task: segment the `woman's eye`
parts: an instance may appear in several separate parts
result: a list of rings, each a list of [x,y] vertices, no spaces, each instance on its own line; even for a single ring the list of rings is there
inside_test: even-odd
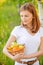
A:
[[[25,17],[28,17],[26,14]]]
[[[30,17],[26,15],[22,16],[24,15],[22,15],[19,16],[24,17]]]

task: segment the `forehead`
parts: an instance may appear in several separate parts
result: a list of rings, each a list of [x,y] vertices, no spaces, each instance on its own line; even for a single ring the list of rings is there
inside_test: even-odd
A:
[[[32,13],[27,10],[24,10],[20,12],[20,15],[24,14],[22,15],[26,14],[24,15],[30,15],[31,14],[32,16]]]

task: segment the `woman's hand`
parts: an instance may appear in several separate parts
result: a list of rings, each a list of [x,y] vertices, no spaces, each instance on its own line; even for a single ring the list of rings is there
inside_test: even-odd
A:
[[[22,63],[21,59],[23,59],[24,53],[18,53],[20,54],[16,54],[14,57],[14,60],[20,63]]]

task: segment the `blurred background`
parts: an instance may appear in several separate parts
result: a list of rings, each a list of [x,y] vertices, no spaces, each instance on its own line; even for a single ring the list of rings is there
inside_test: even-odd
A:
[[[4,55],[2,51],[4,46],[6,43],[6,42],[8,39],[12,30],[15,26],[20,24],[19,10],[19,7],[23,4],[27,2],[29,2],[33,3],[39,16],[39,17],[41,24],[42,28],[43,26],[43,0],[0,0],[0,65],[14,65],[14,62],[10,59]],[[40,63],[40,65],[43,65],[43,59],[42,55],[39,59]]]

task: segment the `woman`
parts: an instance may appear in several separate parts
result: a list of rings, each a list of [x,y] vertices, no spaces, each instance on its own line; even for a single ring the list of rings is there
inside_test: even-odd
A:
[[[20,25],[15,27],[11,33],[11,34],[8,40],[6,45],[5,46],[3,50],[3,54],[4,53],[9,57],[14,60],[15,60],[15,65],[39,65],[39,60],[37,58],[42,55],[43,55],[43,28],[41,27],[40,26],[40,22],[35,8],[32,4],[26,3],[22,6],[21,5],[20,12],[21,24]],[[7,47],[14,41],[16,40],[18,44],[19,43],[23,44],[24,43],[25,44],[25,48],[24,53],[18,54],[16,56],[12,56],[9,52],[8,54]],[[38,52],[38,48],[40,48],[39,50]],[[31,62],[30,63],[30,61],[31,61]]]

